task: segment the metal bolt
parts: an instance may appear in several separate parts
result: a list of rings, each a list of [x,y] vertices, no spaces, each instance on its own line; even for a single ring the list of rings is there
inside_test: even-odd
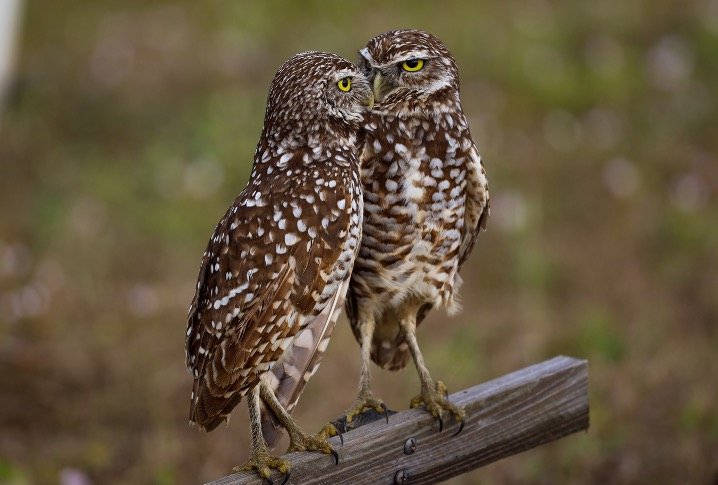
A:
[[[415,438],[411,437],[405,441],[403,450],[406,455],[410,455],[414,453],[416,451],[417,447],[417,442]]]
[[[407,483],[409,479],[409,475],[407,471],[404,469],[397,471],[394,477],[394,484],[398,485]]]

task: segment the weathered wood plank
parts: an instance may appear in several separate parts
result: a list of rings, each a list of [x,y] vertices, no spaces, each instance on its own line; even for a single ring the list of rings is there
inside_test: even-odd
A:
[[[443,432],[438,433],[438,423],[422,409],[407,410],[391,416],[389,424],[383,420],[375,421],[345,434],[343,447],[335,437],[330,441],[340,455],[338,467],[330,456],[304,452],[286,455],[292,466],[290,484],[355,484],[400,483],[423,484],[444,480],[578,431],[589,429],[588,370],[587,361],[561,356],[450,395],[450,400],[466,407],[467,415],[464,431],[453,437],[457,427],[453,420],[445,423]],[[246,472],[227,476],[215,481],[210,485],[239,485],[261,483],[256,475]],[[416,441],[416,450],[409,455],[404,452],[404,444],[410,437]],[[274,483],[281,483],[281,478],[276,474]]]

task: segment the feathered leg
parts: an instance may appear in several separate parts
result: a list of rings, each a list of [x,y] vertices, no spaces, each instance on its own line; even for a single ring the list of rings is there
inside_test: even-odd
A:
[[[439,381],[434,384],[426,366],[416,338],[416,322],[415,315],[411,315],[404,319],[401,323],[402,330],[404,334],[417,370],[421,384],[421,391],[419,395],[413,398],[410,402],[410,407],[413,408],[423,404],[427,411],[439,420],[439,430],[443,430],[442,410],[446,410],[452,413],[460,426],[457,434],[464,428],[465,409],[450,402],[447,398],[447,390],[443,382]]]
[[[362,319],[359,326],[361,338],[361,358],[362,362],[359,387],[360,389],[357,398],[354,403],[347,411],[344,418],[349,426],[355,417],[361,414],[366,410],[372,410],[385,415],[388,422],[388,411],[386,405],[380,400],[375,398],[370,389],[370,366],[371,362],[370,358],[371,344],[375,327],[375,323],[372,317]]]
[[[248,404],[251,429],[251,455],[249,461],[242,466],[233,467],[235,472],[256,470],[261,477],[267,480],[270,485],[274,483],[271,478],[271,469],[276,469],[285,476],[282,484],[286,483],[289,477],[289,471],[290,465],[288,461],[269,455],[266,445],[262,436],[260,410],[260,386],[256,385],[252,390],[247,400]]]
[[[271,387],[263,378],[259,385],[261,398],[272,411],[281,425],[286,429],[290,439],[290,444],[287,453],[298,451],[317,451],[332,455],[338,465],[338,453],[331,447],[327,441],[327,434],[323,431],[313,436],[307,434],[298,426],[278,400]]]

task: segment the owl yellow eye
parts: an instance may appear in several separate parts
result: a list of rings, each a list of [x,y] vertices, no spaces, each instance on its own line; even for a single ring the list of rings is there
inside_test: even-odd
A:
[[[403,62],[401,66],[404,71],[410,72],[414,72],[418,71],[422,69],[424,65],[424,61],[421,59],[410,59],[404,62]]]
[[[351,78],[347,77],[344,78],[337,82],[337,84],[340,90],[344,92],[347,92],[351,90]]]

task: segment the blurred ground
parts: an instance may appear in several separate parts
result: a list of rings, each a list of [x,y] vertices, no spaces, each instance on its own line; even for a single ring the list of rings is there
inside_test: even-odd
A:
[[[351,59],[369,37],[392,28],[417,27],[432,31],[452,49],[461,71],[463,104],[490,175],[493,208],[489,227],[464,271],[464,311],[454,319],[435,312],[418,332],[432,373],[456,390],[562,353],[590,359],[592,406],[590,431],[494,464],[451,483],[715,483],[718,468],[718,1],[552,2],[543,1],[375,2],[133,2],[44,0],[26,4],[16,73],[0,124],[0,483],[195,483],[219,477],[245,459],[248,443],[245,405],[238,407],[231,425],[206,435],[186,427],[190,380],[184,367],[185,318],[201,254],[214,224],[245,183],[261,126],[267,87],[277,67],[297,50],[331,50]],[[322,365],[295,413],[307,429],[317,429],[353,401],[358,370],[358,350],[343,319]],[[418,387],[413,371],[391,374],[375,370],[375,389],[394,408],[404,408]]]

